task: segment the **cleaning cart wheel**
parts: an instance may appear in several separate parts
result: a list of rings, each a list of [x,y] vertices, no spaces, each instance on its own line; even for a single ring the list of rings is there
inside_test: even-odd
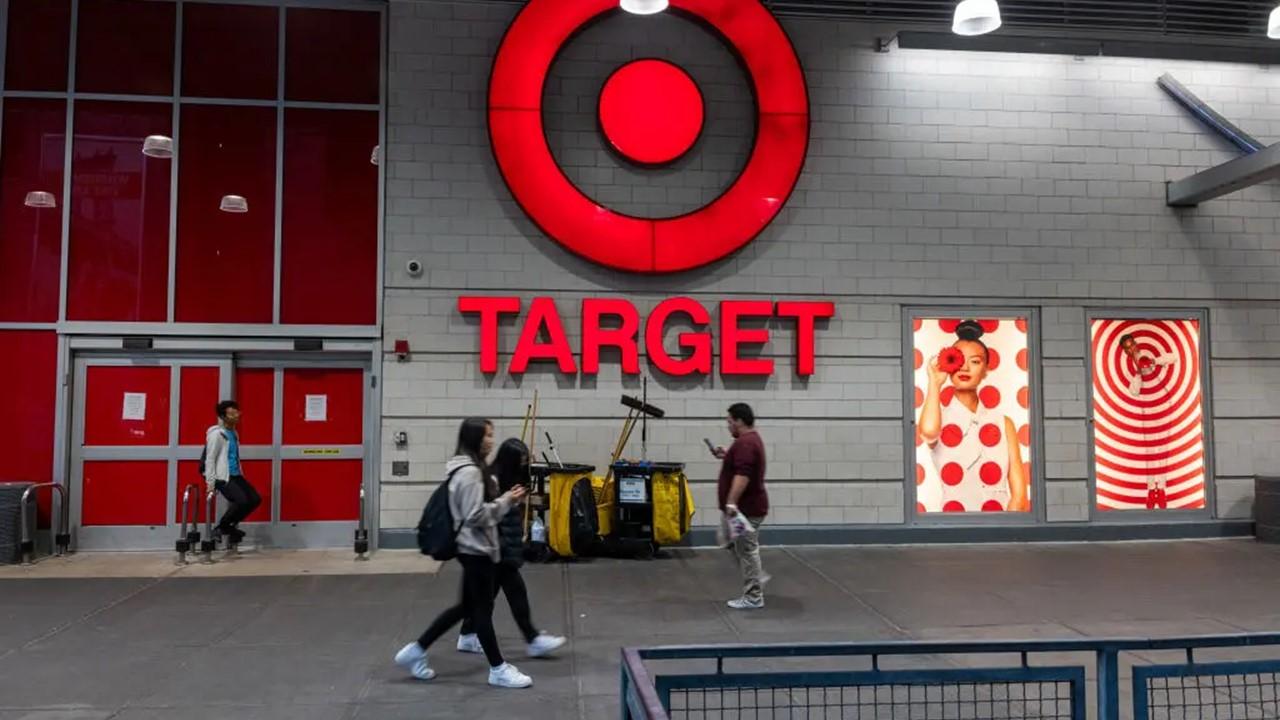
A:
[[[649,560],[653,559],[656,553],[656,546],[652,543],[643,543],[637,547],[636,554],[636,558],[644,560]]]

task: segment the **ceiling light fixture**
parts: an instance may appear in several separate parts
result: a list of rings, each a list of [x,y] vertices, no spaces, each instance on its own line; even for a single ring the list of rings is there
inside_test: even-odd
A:
[[[171,137],[160,135],[152,135],[145,138],[143,144],[142,152],[145,156],[160,159],[171,159],[173,156],[173,141]]]
[[[1280,6],[1277,6],[1271,13],[1269,17],[1267,35],[1271,39],[1280,40]]]
[[[248,206],[247,201],[244,197],[236,195],[226,195],[221,198],[219,209],[224,212],[239,214],[248,213]]]
[[[651,15],[659,13],[667,9],[669,5],[669,0],[620,0],[619,5],[621,9],[629,13],[640,15]]]
[[[964,0],[956,6],[952,30],[955,34],[965,36],[974,36],[986,34],[996,30],[1001,26],[1002,21],[997,0]]]
[[[44,191],[31,191],[26,194],[24,200],[24,206],[34,208],[57,208],[56,197],[51,193]]]

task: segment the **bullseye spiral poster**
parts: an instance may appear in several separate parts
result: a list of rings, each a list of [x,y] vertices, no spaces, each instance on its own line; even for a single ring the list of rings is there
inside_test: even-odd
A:
[[[1032,506],[1031,446],[1034,433],[1030,412],[1031,376],[1028,369],[1027,317],[954,317],[914,318],[913,325],[915,444],[917,513],[1030,513]]]
[[[1198,510],[1206,506],[1200,322],[1194,319],[1094,319],[1091,324],[1092,397],[1097,505],[1103,511],[1162,510]]]

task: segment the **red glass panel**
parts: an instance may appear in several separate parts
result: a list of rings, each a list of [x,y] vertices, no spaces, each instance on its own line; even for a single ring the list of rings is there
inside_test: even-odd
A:
[[[235,398],[240,407],[241,419],[238,431],[242,445],[273,445],[274,393],[274,370],[268,368],[238,369],[235,373]]]
[[[286,14],[286,96],[288,100],[362,103],[375,104],[379,102],[381,54],[381,16],[377,12],[290,8]]]
[[[172,110],[169,104],[79,101],[75,108],[67,318],[73,320],[164,322],[167,316],[171,160],[148,157],[141,152],[144,139],[150,135],[171,136]]]
[[[9,0],[5,73],[5,89],[12,91],[65,91],[67,86],[71,8],[70,0]]]
[[[363,443],[363,396],[364,390],[363,371],[359,369],[326,370],[314,369],[286,369],[284,373],[283,400],[284,408],[283,445],[325,444],[358,445]],[[307,411],[308,395],[313,398],[312,403],[323,403],[325,408],[322,416],[313,409],[312,419],[308,420]]]
[[[77,47],[76,90],[83,92],[171,95],[173,90],[174,49],[176,16],[175,3],[143,0],[81,0],[79,7]]]
[[[91,366],[87,369],[84,420],[84,446],[164,446],[169,445],[170,367]],[[140,410],[133,395],[143,395]]]
[[[6,459],[0,466],[0,481],[47,482],[51,480],[53,456],[56,380],[57,340],[54,331],[0,331],[0,378],[4,384],[0,388],[9,411],[0,413],[0,437],[5,438]]]
[[[272,462],[268,460],[242,460],[241,465],[246,478],[262,498],[262,504],[246,518],[246,522],[269,522],[272,504]],[[178,483],[175,502],[174,517],[179,525],[182,520],[182,493],[189,484],[198,487],[199,491],[193,491],[192,503],[195,507],[196,523],[205,522],[206,498],[206,483],[203,477],[199,474],[197,461],[179,461],[178,468]],[[226,511],[226,499],[219,495],[215,510],[219,516]],[[214,518],[215,522],[220,518]]]
[[[5,99],[0,158],[0,321],[51,322],[58,320],[61,244],[61,212],[65,147],[66,110],[64,100]],[[35,201],[37,193],[46,193],[57,207],[32,207],[27,204]]]
[[[296,110],[286,110],[282,267],[281,320],[287,323],[374,324],[376,320],[377,278],[377,168],[369,160],[378,139],[378,113],[366,111]]]
[[[220,401],[219,394],[220,369],[216,367],[183,367],[180,371],[179,444],[204,446],[206,439],[206,430],[217,421],[215,412],[216,404]]]
[[[276,109],[259,107],[190,106],[182,107],[179,178],[176,319],[181,322],[270,323],[273,315]],[[222,199],[229,194],[246,198],[249,212],[236,213],[219,210]]]
[[[167,461],[87,461],[83,462],[82,511],[81,523],[85,526],[162,526],[167,524]]]
[[[273,99],[277,97],[279,8],[262,6],[191,3],[183,6],[183,39],[182,92],[183,96],[234,98]]]
[[[357,459],[346,460],[287,460],[282,463],[280,521],[285,522],[358,520],[359,498],[363,462]]]

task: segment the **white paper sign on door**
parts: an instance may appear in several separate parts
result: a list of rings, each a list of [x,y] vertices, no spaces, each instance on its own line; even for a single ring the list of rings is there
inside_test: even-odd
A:
[[[125,392],[123,401],[122,419],[128,421],[144,421],[146,418],[146,405],[147,395],[144,393],[133,393]]]
[[[305,395],[305,422],[327,422],[327,395]]]

